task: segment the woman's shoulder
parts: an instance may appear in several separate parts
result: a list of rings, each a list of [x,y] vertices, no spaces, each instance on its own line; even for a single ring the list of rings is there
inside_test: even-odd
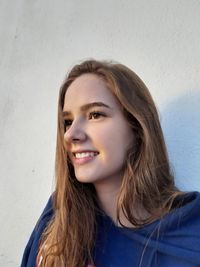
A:
[[[173,206],[174,206],[172,210],[166,214],[160,219],[155,222],[154,226],[157,225],[160,231],[166,234],[168,233],[172,236],[172,233],[180,235],[184,235],[188,233],[188,234],[193,232],[194,233],[195,231],[200,228],[200,192],[196,191],[191,191],[193,192],[186,192],[178,196],[175,201]],[[200,231],[198,230],[199,236],[200,238]]]
[[[179,200],[179,205],[168,214],[160,220],[160,230],[158,226],[158,232],[160,232],[160,238],[159,249],[161,253],[182,259],[183,261],[190,262],[194,264],[200,264],[200,193],[196,191],[185,193]]]
[[[37,225],[36,223],[36,228],[40,226],[39,225],[42,223],[45,223],[46,224],[52,217],[54,213],[53,204],[53,195],[54,197],[53,193],[49,198],[46,205],[45,206],[41,215],[38,220]]]
[[[113,250],[118,254],[118,246],[116,247],[112,240],[118,240],[125,250],[130,252],[129,258],[133,255],[135,259],[140,255],[140,248],[145,248],[144,261],[148,263],[143,266],[154,266],[154,259],[159,259],[160,263],[160,266],[200,266],[200,193],[195,191],[196,192],[188,192],[180,195],[176,200],[176,202],[172,210],[159,219],[151,223],[138,228],[132,228],[118,227],[107,217],[103,216],[104,222],[103,227],[104,236],[102,233],[102,229],[100,229],[100,244],[102,244],[102,237],[110,235],[105,242],[106,246]],[[152,259],[151,265],[148,264]]]
[[[53,207],[53,193],[48,200],[46,205],[29,239],[24,251],[22,260],[21,267],[34,266],[35,266],[36,258],[40,240],[43,232],[53,216],[54,212]]]
[[[200,222],[200,192],[196,191],[191,191],[193,192],[189,192],[185,193],[177,198],[176,203],[177,201],[176,207],[170,212],[166,216],[166,220],[168,220],[172,222],[177,222],[179,226],[181,224],[185,224],[188,226],[189,221],[193,226],[196,224],[199,226]]]

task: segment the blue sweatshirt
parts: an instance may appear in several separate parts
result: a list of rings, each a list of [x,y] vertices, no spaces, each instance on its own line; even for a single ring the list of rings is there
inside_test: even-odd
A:
[[[93,254],[96,267],[183,267],[195,267],[200,266],[200,193],[196,192],[190,192],[183,196],[181,207],[174,209],[162,218],[138,229],[119,227],[114,224],[111,218],[106,215],[102,215],[98,217],[98,230]],[[38,245],[41,235],[53,214],[52,199],[50,198],[29,240],[24,252],[21,267],[35,267]]]

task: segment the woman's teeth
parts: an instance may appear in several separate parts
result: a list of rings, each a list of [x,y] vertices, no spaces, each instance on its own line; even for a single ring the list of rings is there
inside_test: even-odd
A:
[[[74,153],[75,158],[80,158],[89,157],[93,157],[97,155],[99,153],[97,152],[84,152],[82,153]]]

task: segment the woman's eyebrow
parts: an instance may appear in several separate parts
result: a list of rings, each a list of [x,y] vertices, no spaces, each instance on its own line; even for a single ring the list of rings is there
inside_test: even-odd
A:
[[[92,103],[88,103],[82,106],[81,106],[80,110],[83,112],[84,112],[93,107],[105,107],[109,109],[113,109],[111,107],[106,104],[102,102],[90,102]],[[71,115],[71,112],[69,111],[63,111],[63,116],[67,116]]]

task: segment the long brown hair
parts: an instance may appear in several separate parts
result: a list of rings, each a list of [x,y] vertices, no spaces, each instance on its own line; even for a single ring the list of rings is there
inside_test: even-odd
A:
[[[62,113],[63,109],[65,92],[71,83],[78,77],[83,74],[88,73],[94,74],[103,79],[108,89],[111,90],[120,103],[124,114],[131,127],[135,137],[135,141],[127,152],[127,158],[122,183],[119,194],[117,211],[119,223],[120,221],[120,212],[123,212],[130,223],[136,227],[146,224],[161,217],[172,208],[173,201],[177,195],[181,194],[174,184],[174,179],[170,169],[169,161],[156,107],[150,94],[147,88],[141,79],[131,70],[122,64],[105,61],[87,60],[73,67],[67,76],[60,90],[58,108],[58,122],[56,156],[55,167],[56,187],[53,196],[54,216],[43,234],[39,254],[43,256],[42,266],[47,267],[53,266],[60,267],[86,267],[89,262],[92,262],[92,253],[96,232],[96,215],[98,208],[98,202],[96,198],[95,190],[93,184],[85,184],[78,182],[75,176],[73,168],[68,159],[65,147],[64,138],[64,125]],[[137,210],[137,206],[145,209],[150,216],[144,219],[138,217]]]

